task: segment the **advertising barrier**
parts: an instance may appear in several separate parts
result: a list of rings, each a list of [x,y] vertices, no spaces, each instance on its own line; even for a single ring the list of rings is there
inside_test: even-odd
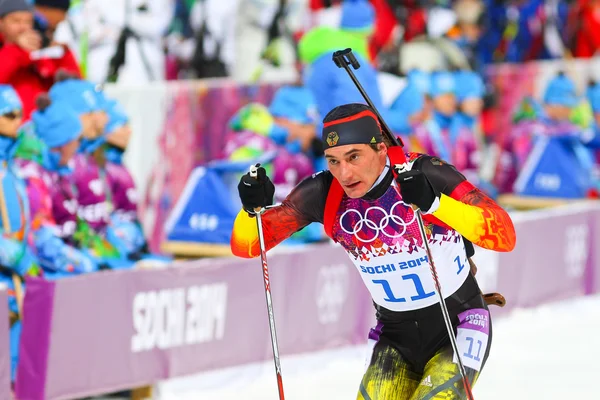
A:
[[[54,282],[34,278],[29,281],[25,307],[30,323],[24,325],[17,385],[19,399],[62,399],[140,386],[171,377],[267,359],[271,353],[271,348],[261,269],[257,260],[223,259],[219,260],[182,263],[169,269],[120,271],[83,276]],[[272,292],[281,351],[288,354],[316,351],[337,346],[363,343],[366,339],[372,307],[361,281],[341,248],[322,245],[308,252],[277,255],[270,258]]]

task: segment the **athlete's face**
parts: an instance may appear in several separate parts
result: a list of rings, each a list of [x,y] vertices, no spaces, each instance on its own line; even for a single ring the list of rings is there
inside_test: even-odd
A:
[[[373,185],[385,167],[387,154],[387,148],[383,143],[379,143],[376,151],[367,144],[357,144],[347,145],[331,148],[325,150],[325,156],[328,162],[328,167],[333,176],[338,180],[347,195],[351,198],[359,198],[365,195]]]

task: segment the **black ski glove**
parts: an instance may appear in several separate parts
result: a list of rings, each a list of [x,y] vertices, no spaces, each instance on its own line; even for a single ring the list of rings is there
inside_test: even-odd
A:
[[[256,178],[253,177],[248,173],[242,176],[238,185],[238,190],[241,201],[245,210],[252,213],[256,208],[269,206],[273,204],[273,198],[275,191],[275,186],[266,174],[266,170],[258,164],[257,174]]]
[[[396,171],[398,174],[396,178],[397,183],[399,184],[403,202],[407,204],[414,204],[425,214],[434,212],[439,205],[440,192],[435,189],[424,174],[418,170],[412,170],[404,172],[400,172],[397,167]]]

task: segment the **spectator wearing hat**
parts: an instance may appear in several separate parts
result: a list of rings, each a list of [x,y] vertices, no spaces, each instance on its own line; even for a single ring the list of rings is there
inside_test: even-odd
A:
[[[470,129],[474,129],[477,120],[482,112],[484,103],[483,98],[485,91],[485,86],[480,75],[475,72],[463,70],[455,73],[455,93],[458,105],[459,115],[462,122]]]
[[[122,107],[116,100],[105,100],[103,107],[108,116],[108,120],[103,137],[104,144],[103,148],[105,160],[102,170],[102,176],[107,192],[107,199],[111,206],[110,223],[106,230],[106,236],[109,241],[118,248],[121,254],[125,254],[130,258],[141,259],[143,253],[148,253],[148,246],[137,214],[138,198],[137,192],[133,178],[123,162],[123,155],[127,148],[131,134],[131,130],[129,126],[129,120]]]
[[[37,95],[48,90],[53,85],[58,70],[66,70],[78,75],[79,69],[73,56],[65,46],[53,44],[50,38],[34,29],[34,16],[33,11],[26,0],[5,0],[0,3],[0,64],[0,83],[10,84],[14,87],[22,101],[25,120],[29,119],[31,113],[35,107],[34,103]]]
[[[21,333],[20,309],[22,297],[18,299],[15,292],[15,284],[19,285],[17,276],[24,277],[30,275],[37,275],[39,263],[33,252],[27,245],[25,239],[28,235],[30,228],[30,221],[26,218],[27,210],[23,208],[28,204],[27,199],[24,193],[24,184],[13,164],[14,154],[17,144],[18,129],[22,120],[22,104],[16,92],[11,86],[0,84],[0,206],[2,210],[0,217],[0,263],[4,268],[0,273],[0,283],[9,289],[9,299],[8,304],[11,317],[10,338],[11,380],[14,381],[18,362],[20,331]]]
[[[431,74],[430,87],[430,94],[432,98],[434,111],[438,114],[449,119],[457,112],[457,101],[455,93],[456,89],[456,85],[455,78],[451,72],[447,71],[437,71]]]
[[[50,99],[54,102],[60,102],[69,105],[74,112],[80,117],[83,125],[83,130],[82,149],[98,138],[103,134],[107,120],[107,116],[102,107],[102,102],[105,101],[103,95],[99,93],[91,82],[77,79],[66,79],[53,85],[49,92]]]
[[[431,94],[431,77],[429,73],[419,69],[411,69],[406,76],[407,84],[406,88],[407,92],[403,96],[401,93],[402,98],[398,104],[392,106],[392,109],[397,108],[401,105],[408,113],[409,123],[412,127],[422,124],[430,118],[433,110],[433,106]],[[390,115],[393,121],[393,115]]]
[[[23,208],[27,203],[27,199],[23,198],[22,191],[23,183],[16,171],[14,164],[14,157],[18,144],[18,134],[22,119],[22,104],[15,90],[9,85],[0,84],[0,192],[0,208],[2,212],[0,216],[0,232],[0,242],[4,239],[8,240],[23,241],[27,236],[30,221],[26,220],[27,210]],[[9,250],[0,252],[0,265],[11,267],[18,264],[16,272],[23,277],[31,267],[32,260],[25,256],[19,256],[25,244],[21,243],[20,248],[15,253]],[[16,257],[11,261],[9,257]],[[1,244],[3,250],[7,249]]]
[[[103,107],[108,116],[108,123],[105,129],[105,139],[104,152],[106,160],[103,170],[103,177],[112,211],[109,225],[106,230],[106,239],[119,250],[121,254],[126,254],[128,259],[133,261],[144,260],[150,260],[156,262],[170,262],[172,258],[150,253],[138,214],[138,196],[134,180],[129,171],[123,162],[123,155],[127,148],[131,134],[129,119],[120,103],[115,100],[109,99],[104,102]]]
[[[20,165],[20,173],[25,179],[33,223],[32,224],[36,253],[44,270],[45,279],[57,279],[78,274],[93,272],[108,265],[104,257],[115,255],[115,250],[108,246],[83,223],[78,223],[77,211],[77,199],[68,178],[72,171],[69,165],[78,148],[83,126],[80,120],[67,104],[58,102],[51,103],[47,96],[42,96],[38,101],[38,108],[32,115],[35,138],[43,143],[43,147],[36,148],[43,153],[40,161],[38,157],[31,157],[31,150],[27,159],[23,158],[17,152],[17,160]]]
[[[32,115],[36,135],[45,143],[48,148],[48,157],[46,165],[51,171],[56,172],[61,176],[67,176],[72,172],[69,166],[70,162],[77,152],[80,140],[84,131],[84,127],[77,113],[73,109],[69,103],[56,99],[43,104],[38,104],[38,108]]]
[[[76,189],[78,209],[78,214],[94,232],[106,238],[114,252],[105,261],[113,268],[127,268],[133,265],[133,261],[128,259],[127,249],[119,235],[108,235],[107,230],[111,222],[111,214],[110,193],[104,180],[104,170],[106,166],[106,158],[103,146],[107,141],[106,126],[109,121],[108,112],[111,104],[102,91],[97,90],[93,84],[87,81],[74,79],[68,79],[54,85],[49,94],[51,99],[67,104],[79,117],[83,126],[81,143],[76,154],[73,158],[72,171],[68,178]]]
[[[451,144],[455,136],[451,132],[452,124],[456,111],[455,83],[453,74],[447,71],[436,71],[430,74],[429,87],[429,96],[431,99],[432,111],[418,129],[415,130],[415,136],[423,150],[428,154],[436,155],[445,161],[450,163],[454,163],[453,150],[456,148]]]
[[[117,214],[120,219],[128,221],[138,221],[137,211],[138,197],[133,178],[123,163],[123,157],[129,143],[131,135],[131,129],[129,125],[129,119],[120,103],[115,100],[108,100],[105,105],[105,109],[108,115],[108,123],[105,130],[106,144],[105,152],[106,160],[106,177],[110,189],[113,214]]]
[[[472,129],[461,122],[457,109],[458,100],[457,91],[458,83],[453,73],[446,71],[438,71],[431,74],[428,95],[431,99],[432,108],[430,112],[427,107],[421,115],[423,121],[415,127],[415,137],[421,147],[420,151],[438,156],[444,161],[452,164],[472,181],[476,182],[478,161],[477,157],[478,151],[477,141]]]
[[[0,254],[0,265],[13,269],[19,276],[24,276],[34,271],[37,262],[29,252],[24,241],[28,234],[30,221],[25,218],[27,210],[23,208],[28,203],[22,194],[24,185],[22,180],[19,176],[14,165],[14,157],[18,142],[18,134],[22,119],[22,104],[15,90],[9,85],[0,84],[0,203],[1,212],[0,219],[0,246],[3,250]]]
[[[119,266],[123,264],[120,255],[112,245],[108,244],[89,227],[86,217],[79,219],[80,209],[78,197],[72,181],[73,170],[71,161],[77,153],[84,128],[79,116],[68,103],[57,101],[52,101],[47,97],[38,99],[38,108],[32,115],[35,133],[46,145],[48,149],[43,172],[43,180],[48,181],[49,196],[52,206],[52,217],[57,226],[56,230],[63,241],[80,249],[86,254],[93,257],[99,268]],[[94,189],[99,186],[93,184]]]
[[[366,42],[374,32],[376,18],[375,9],[369,0],[343,0],[341,8],[341,12],[340,29],[353,34],[362,39]]]
[[[94,85],[86,81],[71,79],[55,84],[49,94],[51,99],[65,104],[80,117],[83,126],[81,143],[76,154],[73,158],[73,172],[69,177],[77,189],[79,212],[94,231],[101,233],[109,223],[110,211],[105,188],[101,181],[101,170],[104,166],[105,161],[102,146],[106,139],[104,132],[107,120],[106,113],[103,107],[106,100],[102,93],[95,90]]]
[[[478,147],[483,146],[484,138],[480,125],[480,121],[484,103],[483,99],[485,92],[485,86],[483,80],[479,74],[473,71],[461,70],[454,73],[455,81],[455,91],[458,107],[458,111],[455,116],[453,122],[456,126],[453,130],[454,132],[464,129],[470,133],[479,145]]]
[[[531,107],[535,112],[530,118],[520,120],[513,125],[505,145],[505,150],[510,156],[510,162],[506,161],[505,165],[499,167],[506,171],[499,173],[499,185],[502,192],[511,191],[514,181],[526,163],[538,137],[546,137],[550,138],[561,137],[581,137],[582,129],[571,122],[571,117],[574,109],[580,102],[573,80],[561,72],[549,81],[538,105],[530,99]]]
[[[463,160],[464,169],[473,169],[479,167],[480,161],[480,156],[484,143],[484,139],[480,124],[480,119],[484,104],[483,97],[485,93],[485,85],[480,75],[474,71],[464,70],[454,72],[455,86],[455,92],[458,108],[452,122],[452,126],[450,129],[451,134],[456,136],[451,140],[462,144],[459,145],[467,148],[466,155],[468,158]]]
[[[560,74],[549,82],[543,96],[543,106],[547,119],[554,122],[564,122],[569,120],[573,108],[576,107],[580,100],[578,98],[574,82],[564,74]]]
[[[0,84],[0,135],[7,137],[16,138],[19,127],[21,126],[23,117],[22,112],[22,103],[16,92],[12,86],[4,84]]]
[[[7,225],[16,232],[27,230],[39,266],[43,268],[45,279],[54,279],[75,274],[91,272],[97,270],[97,266],[90,256],[67,244],[55,233],[59,231],[52,217],[52,206],[47,185],[41,175],[42,167],[38,163],[37,167],[28,163],[21,156],[22,143],[27,134],[21,129],[22,113],[22,105],[15,91],[9,85],[0,85],[0,151],[0,156],[6,164],[6,168],[3,174],[5,180],[12,178],[12,184],[4,183],[3,197],[7,202],[10,220]],[[26,199],[15,200],[21,192]],[[28,210],[20,210],[20,205],[27,206]],[[14,178],[13,166],[19,178]],[[16,192],[10,188],[21,186]],[[42,156],[39,161],[46,160]],[[28,259],[24,256],[23,261]]]
[[[368,62],[367,39],[373,30],[374,18],[374,9],[367,0],[347,0],[342,3],[342,14],[340,30],[329,27],[317,27],[306,33],[299,43],[299,50],[300,58],[305,66],[304,77],[304,82],[306,86],[312,93],[315,99],[319,115],[323,116],[338,105],[349,103],[364,103],[364,99],[353,83],[346,74],[340,72],[338,67],[332,62],[332,55],[334,51],[349,47],[353,49],[354,54],[362,67],[354,72],[360,82],[378,110],[385,114],[377,80],[377,70]]]
[[[360,49],[360,54],[368,54],[367,48],[369,39],[373,33],[375,28],[375,10],[372,4],[367,0],[346,0],[342,2],[341,13],[340,29],[360,39],[363,45]]]

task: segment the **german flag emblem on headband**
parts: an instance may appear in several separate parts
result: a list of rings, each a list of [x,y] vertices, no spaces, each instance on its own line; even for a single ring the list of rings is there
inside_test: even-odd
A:
[[[339,139],[337,132],[333,131],[327,134],[326,142],[330,147],[334,146],[338,143]]]
[[[374,144],[383,142],[383,138],[380,124],[375,114],[369,110],[365,110],[348,117],[342,118],[324,123],[322,134],[322,139],[329,147],[340,146],[351,144]]]

